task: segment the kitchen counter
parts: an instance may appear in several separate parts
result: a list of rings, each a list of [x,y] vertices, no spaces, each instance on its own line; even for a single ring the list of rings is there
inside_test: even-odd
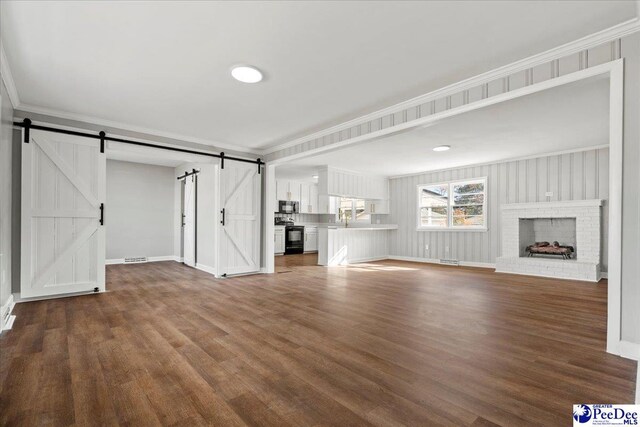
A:
[[[367,231],[390,230],[394,230],[398,229],[398,224],[377,224],[355,225],[349,225],[347,228],[343,225],[335,224],[336,225],[331,224],[329,225],[322,225],[317,227],[322,228],[326,228],[330,230],[346,230]]]
[[[394,231],[399,227],[394,224],[363,224],[345,227],[338,224],[318,226],[318,264],[325,266],[336,266],[385,259],[389,257],[389,246],[391,237],[395,235]]]

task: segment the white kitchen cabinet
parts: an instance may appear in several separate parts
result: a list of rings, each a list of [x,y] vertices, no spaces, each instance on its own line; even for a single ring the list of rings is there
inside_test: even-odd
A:
[[[327,214],[337,214],[337,197],[331,196],[324,194],[318,195],[318,210],[317,208],[318,213]]]
[[[372,214],[389,214],[389,200],[373,199],[369,199],[365,201],[365,208],[367,213]]]
[[[329,167],[319,172],[319,183],[320,193],[351,198],[383,200],[388,200],[389,196],[389,182],[388,178],[380,176],[359,174],[352,172]]]
[[[301,186],[299,182],[283,180],[276,180],[276,192],[277,200],[292,201],[301,201]]]
[[[285,226],[275,226],[274,235],[274,254],[283,254],[285,251]]]
[[[318,194],[317,185],[312,183],[300,183],[300,213],[318,213]]]
[[[289,197],[289,182],[287,181],[281,180],[277,180],[276,183],[276,197],[278,201],[282,200],[286,201],[290,200]]]
[[[304,252],[318,252],[318,231],[317,227],[305,227]]]

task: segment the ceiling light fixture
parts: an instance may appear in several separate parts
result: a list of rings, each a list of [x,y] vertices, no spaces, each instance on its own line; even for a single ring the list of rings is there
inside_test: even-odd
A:
[[[440,145],[442,146],[438,146],[434,148],[433,147],[433,151],[440,152],[444,151],[448,151],[451,147],[448,145]]]
[[[317,175],[313,175],[312,178],[314,179],[318,179],[319,176]]]
[[[259,82],[263,79],[263,75],[261,71],[254,67],[250,66],[234,66],[231,71],[231,75],[237,80],[244,83],[255,83]]]

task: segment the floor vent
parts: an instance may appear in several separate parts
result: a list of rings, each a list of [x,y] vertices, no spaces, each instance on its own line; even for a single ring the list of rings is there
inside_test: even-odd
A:
[[[130,258],[126,258],[124,259],[124,263],[144,263],[148,261],[147,257],[132,257]]]
[[[459,261],[454,259],[440,259],[440,264],[451,265],[457,266],[459,265]]]

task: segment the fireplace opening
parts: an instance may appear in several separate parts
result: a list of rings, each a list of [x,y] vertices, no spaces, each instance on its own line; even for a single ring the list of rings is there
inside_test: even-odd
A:
[[[535,257],[552,258],[566,260],[577,260],[578,254],[576,244],[576,218],[519,218],[519,237],[520,257]]]

